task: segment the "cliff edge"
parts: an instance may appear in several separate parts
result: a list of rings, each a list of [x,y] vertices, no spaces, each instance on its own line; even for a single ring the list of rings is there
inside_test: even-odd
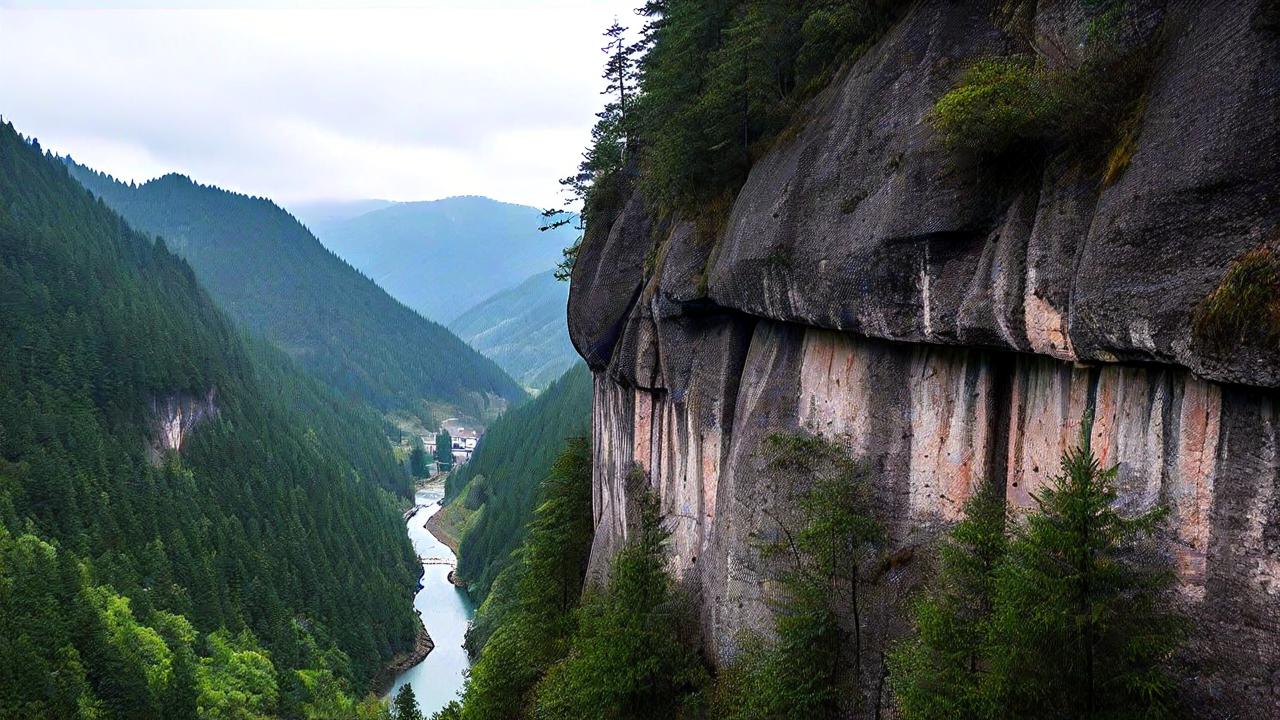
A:
[[[1238,2],[1133,2],[1158,37],[1126,168],[1103,181],[1095,166],[1069,153],[991,162],[948,148],[929,113],[976,59],[1013,53],[1015,45],[983,2],[918,2],[805,109],[802,123],[755,163],[720,233],[708,241],[691,223],[659,214],[634,192],[609,226],[588,233],[574,267],[569,313],[571,339],[595,372],[593,573],[599,576],[635,521],[636,466],[660,498],[672,529],[671,568],[698,596],[705,642],[713,658],[730,657],[740,630],[768,630],[766,562],[753,541],[777,500],[757,448],[770,432],[803,429],[837,440],[875,469],[876,504],[896,551],[926,543],[955,516],[977,482],[989,476],[1003,482],[1010,505],[1028,507],[1090,415],[1092,445],[1104,464],[1120,466],[1121,503],[1135,511],[1163,503],[1172,512],[1161,542],[1179,577],[1179,599],[1195,621],[1195,636],[1179,660],[1197,717],[1280,717],[1280,345],[1263,333],[1217,343],[1197,329],[1205,302],[1250,252],[1280,252],[1280,40],[1273,1]],[[902,602],[924,573],[909,560],[885,567],[875,580],[878,603],[866,621],[868,677],[877,676],[882,648],[903,629]],[[1055,48],[1067,64],[1090,26],[1071,3],[1040,0],[1029,20],[1036,45]]]

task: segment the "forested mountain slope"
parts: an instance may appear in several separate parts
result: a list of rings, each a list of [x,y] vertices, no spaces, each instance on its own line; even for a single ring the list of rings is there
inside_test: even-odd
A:
[[[470,461],[449,476],[446,495],[450,503],[463,503],[470,511],[480,511],[461,541],[458,571],[477,600],[484,598],[497,575],[509,564],[511,552],[523,541],[527,524],[532,517],[537,489],[568,438],[587,436],[590,432],[592,378],[585,365],[578,363],[532,401],[503,415],[486,432]]]
[[[568,337],[566,318],[568,284],[557,280],[551,270],[529,278],[514,287],[495,294],[464,313],[449,325],[449,329],[497,363],[509,374],[527,387],[543,388],[560,376],[577,361],[578,357]]]
[[[129,225],[70,177],[65,166],[4,123],[0,129],[0,541],[0,717],[44,718],[191,717],[240,717],[303,716],[306,706],[361,692],[367,679],[390,655],[412,645],[418,625],[408,602],[418,570],[391,493],[408,491],[371,410],[342,400],[262,341],[247,340],[214,305],[185,261]]]
[[[544,222],[537,209],[474,196],[461,196],[432,201],[399,203],[340,222],[318,223],[313,229],[325,245],[378,283],[402,303],[445,325],[484,299],[554,265],[560,260],[562,247],[573,237],[569,227],[541,234],[538,229]]]
[[[323,247],[308,230],[273,202],[198,184],[173,173],[137,186],[124,184],[68,160],[72,175],[140,230],[161,236],[187,260],[219,305],[253,332],[262,334],[343,395],[363,399],[384,413],[411,413],[429,427],[454,410],[482,418],[493,416],[509,403],[523,399],[523,391],[495,365],[440,326],[419,316]]]

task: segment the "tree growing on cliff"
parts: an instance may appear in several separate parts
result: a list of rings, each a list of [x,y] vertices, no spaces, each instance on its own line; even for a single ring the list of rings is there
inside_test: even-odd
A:
[[[1130,518],[1115,509],[1117,468],[1102,469],[1090,446],[1087,423],[1079,446],[1063,455],[1061,471],[1036,500],[1036,508],[1015,532],[996,580],[989,692],[1004,718],[1163,718],[1173,715],[1175,682],[1165,666],[1186,635],[1187,621],[1175,612],[1167,596],[1176,578],[1154,553],[1141,553],[1143,541],[1149,539],[1167,511],[1160,507]]]
[[[607,587],[590,592],[579,610],[577,626],[564,659],[549,669],[534,691],[533,717],[562,720],[594,717],[664,720],[686,716],[709,676],[690,640],[688,607],[666,570],[667,558],[663,548],[670,533],[662,527],[658,499],[649,493],[641,497],[640,526],[630,541],[614,558]]]
[[[795,520],[774,517],[777,533],[761,545],[762,555],[782,568],[775,576],[780,592],[774,600],[776,639],[771,641],[745,636],[743,652],[720,676],[715,701],[718,714],[727,720],[753,720],[830,718],[838,716],[849,697],[857,697],[864,649],[861,612],[867,569],[883,531],[872,513],[865,466],[853,460],[841,446],[816,436],[801,434],[772,434],[762,446],[768,468],[781,491],[794,495]]]
[[[899,643],[889,654],[890,684],[904,720],[940,720],[994,716],[983,694],[983,678],[989,667],[990,641],[995,588],[1008,546],[1003,488],[987,482],[966,502],[962,520],[952,528],[940,546],[938,575],[926,591],[910,607],[915,634]]]
[[[1174,682],[1165,665],[1186,635],[1187,625],[1167,600],[1174,576],[1146,545],[1165,512],[1161,507],[1129,518],[1116,510],[1116,468],[1103,470],[1090,447],[1087,423],[1079,446],[1063,455],[1061,472],[1035,500],[1035,508],[1010,532],[1000,533],[1004,513],[995,497],[978,495],[944,547],[939,581],[913,608],[917,635],[898,646],[891,658],[892,684],[902,716],[908,720],[957,717],[1037,719],[1164,718],[1174,715]]]

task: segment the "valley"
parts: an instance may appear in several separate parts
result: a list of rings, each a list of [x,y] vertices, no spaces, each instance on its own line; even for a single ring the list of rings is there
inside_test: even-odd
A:
[[[0,59],[23,69],[0,87],[0,491],[0,720],[1227,720],[1280,718],[1280,179],[1280,11],[1272,0],[812,0],[586,0],[369,5],[338,0],[330,7],[0,7]]]

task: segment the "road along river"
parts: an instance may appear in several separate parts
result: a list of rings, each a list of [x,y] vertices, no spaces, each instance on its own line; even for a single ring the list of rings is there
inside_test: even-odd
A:
[[[416,492],[415,503],[421,508],[407,519],[407,531],[416,553],[423,561],[422,587],[415,597],[414,605],[436,646],[423,661],[397,675],[387,696],[392,699],[403,684],[411,684],[425,718],[429,717],[457,696],[469,665],[463,642],[467,626],[474,614],[474,607],[466,592],[450,583],[447,577],[457,560],[449,547],[435,538],[424,526],[426,520],[442,508],[436,504],[444,495],[443,483],[434,483]]]

